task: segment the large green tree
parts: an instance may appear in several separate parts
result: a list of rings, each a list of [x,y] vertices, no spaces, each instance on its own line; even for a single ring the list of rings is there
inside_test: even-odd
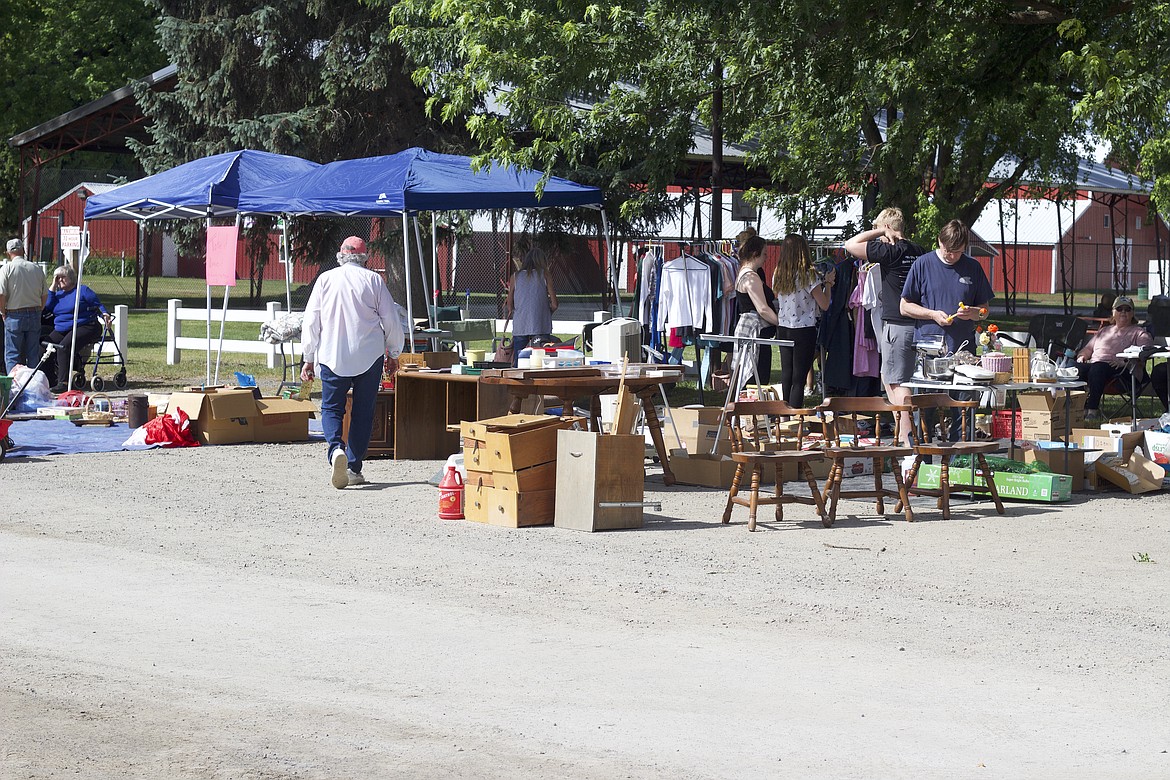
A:
[[[1076,146],[1089,140],[1092,130],[1135,151],[1130,160],[1151,172],[1164,149],[1168,43],[1165,3],[1098,0],[1039,2],[992,0],[869,3],[856,0],[736,0],[637,0],[631,3],[543,0],[518,4],[502,0],[404,0],[392,6],[396,37],[418,64],[415,78],[433,94],[429,107],[440,117],[466,125],[485,153],[534,167],[593,166],[616,181],[645,182],[653,192],[676,175],[689,148],[693,123],[719,128],[725,139],[752,147],[752,161],[770,178],[775,202],[790,211],[819,198],[826,210],[849,193],[866,193],[873,208],[899,204],[927,233],[952,216],[972,221],[988,201],[1024,176],[1060,184],[1073,176]],[[1160,16],[1161,37],[1139,28]],[[1134,113],[1150,119],[1139,127],[1126,122]],[[1126,89],[1141,78],[1154,83]]]
[[[387,16],[354,0],[267,2],[236,0],[152,0],[160,15],[159,43],[177,65],[180,76],[177,88],[167,93],[144,93],[139,97],[151,124],[152,141],[137,150],[149,173],[204,156],[245,147],[295,155],[320,162],[390,153],[415,145],[446,150],[464,137],[459,130],[429,119],[423,109],[426,95],[413,81],[399,46],[389,41]],[[336,221],[297,221],[297,246],[311,248],[321,262],[331,257],[346,226]],[[401,263],[391,263],[390,282],[397,295],[402,293]],[[256,245],[265,240],[268,223],[260,219],[253,234]],[[254,268],[252,294],[258,296],[262,269]],[[386,241],[388,252],[400,251],[400,242]],[[257,249],[250,256],[265,259],[268,252]]]
[[[17,231],[19,159],[6,139],[57,115],[77,107],[166,64],[154,37],[155,15],[143,0],[88,0],[82,2],[59,0],[5,0],[0,6],[0,135],[6,143],[0,144],[0,227],[7,235]],[[25,204],[30,209],[41,204]]]

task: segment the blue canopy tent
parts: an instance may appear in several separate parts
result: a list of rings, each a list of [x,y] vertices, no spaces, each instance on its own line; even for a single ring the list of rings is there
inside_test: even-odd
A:
[[[172,219],[193,219],[235,216],[241,194],[306,174],[321,166],[297,157],[250,150],[241,150],[211,156],[189,162],[91,197],[86,204],[84,215],[86,221],[101,219],[133,219],[138,221]]]
[[[300,177],[240,195],[238,207],[241,212],[279,215],[358,216],[402,216],[404,260],[408,292],[410,287],[409,241],[406,228],[407,217],[422,211],[445,211],[585,206],[600,209],[603,201],[600,189],[510,166],[494,165],[475,171],[470,157],[436,153],[416,146],[392,155],[332,162]],[[421,270],[422,249],[416,215],[415,230]],[[414,322],[409,292],[407,302],[408,317]]]
[[[150,220],[205,219],[239,216],[238,202],[242,194],[309,173],[320,165],[298,157],[251,150],[240,150],[215,155],[195,160],[93,196],[86,201],[84,222],[101,219],[133,219],[139,223],[140,239],[143,223]],[[88,239],[83,244],[82,261],[88,252]],[[210,379],[210,349],[209,345],[207,378]],[[209,313],[211,291],[208,285],[207,296]],[[208,341],[210,345],[210,312],[208,318]],[[226,315],[227,293],[225,289],[224,311]]]

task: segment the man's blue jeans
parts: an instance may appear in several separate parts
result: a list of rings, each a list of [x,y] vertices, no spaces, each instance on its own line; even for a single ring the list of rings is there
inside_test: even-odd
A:
[[[327,445],[327,459],[331,462],[334,451],[342,447],[347,455],[348,468],[355,473],[361,473],[363,459],[368,449],[373,423],[373,417],[383,366],[383,360],[380,356],[366,371],[355,377],[339,376],[322,363],[318,365],[322,388],[322,426]],[[348,442],[343,440],[342,435],[347,396],[351,390],[352,394]]]
[[[4,356],[8,372],[16,365],[24,365],[31,368],[36,366],[39,360],[40,352],[41,314],[40,309],[27,311],[11,311],[4,317]]]

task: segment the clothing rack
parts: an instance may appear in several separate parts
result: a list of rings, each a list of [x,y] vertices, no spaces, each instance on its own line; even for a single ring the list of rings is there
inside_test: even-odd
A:
[[[710,453],[715,454],[722,431],[728,408],[739,391],[739,382],[746,363],[755,381],[758,394],[763,390],[755,361],[747,360],[747,350],[742,348],[751,344],[760,345],[784,347],[794,347],[794,341],[787,339],[773,339],[756,337],[726,336],[711,334],[702,334],[701,338],[708,340],[733,343],[735,357],[733,361],[726,398],[720,413],[719,428]]]

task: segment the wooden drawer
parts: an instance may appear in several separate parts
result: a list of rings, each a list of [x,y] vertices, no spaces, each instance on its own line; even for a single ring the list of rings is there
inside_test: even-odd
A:
[[[553,524],[555,489],[519,492],[498,488],[470,484],[466,487],[464,512],[465,518],[472,521],[513,528]]]
[[[467,484],[472,485],[481,485],[485,487],[494,487],[519,492],[554,489],[556,485],[556,461],[552,461],[513,472],[467,469]],[[467,462],[465,453],[465,467]]]
[[[462,423],[465,464],[467,468],[479,471],[512,472],[556,460],[556,434],[561,428],[570,426],[578,418],[565,418],[547,417],[552,422],[520,430],[488,430],[478,423]]]

